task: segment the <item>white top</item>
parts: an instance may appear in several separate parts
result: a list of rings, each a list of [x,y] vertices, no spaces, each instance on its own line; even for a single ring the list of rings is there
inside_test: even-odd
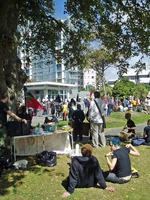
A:
[[[94,101],[95,100],[91,101],[89,109],[89,116],[88,114],[89,119],[95,123],[103,123],[103,121],[99,111],[96,104],[95,103]],[[102,115],[104,115],[104,110],[106,105],[104,101],[102,99],[98,98],[95,99],[98,104],[99,107],[101,111]]]

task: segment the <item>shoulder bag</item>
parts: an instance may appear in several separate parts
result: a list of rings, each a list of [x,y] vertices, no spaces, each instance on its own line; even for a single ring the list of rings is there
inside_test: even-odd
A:
[[[95,103],[98,109],[103,121],[103,128],[106,128],[106,123],[105,118],[102,114],[100,109],[96,101],[94,100]]]

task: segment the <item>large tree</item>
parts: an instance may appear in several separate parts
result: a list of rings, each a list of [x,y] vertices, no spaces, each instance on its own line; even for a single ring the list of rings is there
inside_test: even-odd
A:
[[[116,58],[114,58],[113,54],[107,50],[103,48],[99,49],[96,49],[91,51],[87,58],[89,61],[89,67],[94,70],[96,71],[96,89],[100,89],[101,86],[106,97],[105,80],[105,74],[104,74],[106,70],[116,64],[119,58],[116,55]]]
[[[39,54],[41,55],[48,52],[55,55],[55,49],[57,40],[58,42],[59,35],[58,33],[63,30],[63,24],[59,21],[52,17],[54,12],[53,4],[53,0],[1,0],[0,3],[0,65],[0,78],[1,82],[0,87],[0,93],[7,92],[10,94],[10,98],[12,103],[17,101],[12,101],[16,99],[27,78],[26,74],[24,72],[21,68],[21,62],[18,56],[17,51],[18,49],[24,53],[24,58],[26,63],[29,63],[29,59],[31,55],[35,54]]]
[[[149,56],[150,32],[150,14],[149,1],[144,0],[132,1],[124,0],[126,1],[96,0],[88,0],[84,1],[78,0],[68,0],[65,6],[66,11],[70,16],[71,23],[69,27],[64,23],[54,18],[54,9],[53,0],[1,0],[0,3],[0,76],[1,83],[0,88],[0,93],[7,91],[11,94],[12,100],[16,98],[19,92],[27,78],[21,68],[21,63],[17,55],[17,47],[20,47],[24,53],[27,64],[31,54],[41,54],[49,52],[54,55],[57,53],[58,59],[61,55],[70,67],[79,66],[83,68],[87,66],[87,61],[86,56],[93,41],[104,46],[113,54],[114,58],[120,54],[120,58],[119,69],[128,66],[128,59],[134,56],[141,55],[145,55]],[[59,33],[63,31],[67,39],[64,44],[63,49],[57,52],[55,50],[56,44],[59,39]],[[137,67],[141,68],[140,61]]]
[[[68,0],[66,6],[67,11],[71,16],[72,22],[76,30],[76,37],[81,41],[86,43],[87,39],[92,41],[96,40],[99,44],[104,46],[113,53],[114,57],[119,54],[121,55],[118,64],[118,68],[120,71],[125,68],[129,67],[129,58],[136,56],[140,56],[138,61],[138,65],[135,66],[140,70],[144,67],[141,63],[144,55],[149,56],[150,54],[150,17],[150,11],[149,0],[144,0],[132,1],[126,0],[122,1],[116,0],[88,0],[84,1],[78,0]],[[84,57],[82,53],[80,58]],[[83,66],[85,63],[83,61]]]

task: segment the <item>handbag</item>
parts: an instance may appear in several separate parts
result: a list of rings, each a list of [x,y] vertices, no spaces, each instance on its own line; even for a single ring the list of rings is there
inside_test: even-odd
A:
[[[103,121],[103,128],[106,128],[106,123],[104,115],[102,115],[101,111],[96,101],[94,100],[95,103],[98,109],[100,114]]]

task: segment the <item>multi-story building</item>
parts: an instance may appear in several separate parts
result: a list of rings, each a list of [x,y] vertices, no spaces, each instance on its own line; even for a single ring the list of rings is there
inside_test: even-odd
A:
[[[146,69],[141,71],[137,73],[136,70],[137,69],[128,69],[127,73],[124,73],[121,78],[128,78],[130,82],[131,81],[134,82],[136,84],[140,83],[143,84],[150,84],[150,64],[146,64]],[[113,87],[115,82],[118,81],[114,79],[110,79],[109,81],[108,79],[108,84]]]
[[[89,85],[91,85],[95,87],[96,83],[96,71],[92,69],[87,69],[89,70],[84,69],[83,72],[84,70],[83,82],[83,86],[84,88],[88,88]]]
[[[88,85],[94,85],[96,80],[96,73],[92,70],[79,70],[77,66],[73,68],[70,66],[65,67],[63,59],[62,60],[58,62],[56,58],[52,55],[47,53],[41,57],[37,55],[34,55],[30,58],[31,60],[30,66],[26,61],[26,56],[22,53],[20,53],[20,57],[22,61],[23,65],[23,68],[28,76],[32,83],[32,90],[33,88],[33,81],[35,84],[35,86],[37,86],[36,82],[43,82],[43,84],[48,82],[53,83],[57,83],[57,85],[63,85],[63,91],[64,89],[64,85],[66,85],[66,88],[68,83],[68,89],[61,93],[68,93],[67,98],[71,97],[71,95],[76,96],[77,90],[84,87],[86,90]],[[63,32],[61,32],[60,35],[60,40],[57,42],[56,51],[63,48],[63,45],[65,40]],[[37,97],[37,93],[42,94],[43,94],[40,98],[44,98],[44,95],[53,97],[57,95],[58,94],[52,95],[48,94],[48,88],[51,85],[47,84],[46,89],[47,87],[47,92],[41,92],[40,93],[39,88],[36,94]],[[67,18],[62,20],[62,21],[70,26],[70,22],[69,18]],[[28,86],[30,90],[29,83],[28,85]],[[56,90],[55,93],[57,93]]]
[[[150,65],[147,64],[146,67],[146,69],[141,71],[137,73],[136,70],[137,69],[129,69],[126,74],[125,72],[122,76],[124,78],[128,78],[128,79],[136,84],[141,83],[146,84],[150,84]]]

